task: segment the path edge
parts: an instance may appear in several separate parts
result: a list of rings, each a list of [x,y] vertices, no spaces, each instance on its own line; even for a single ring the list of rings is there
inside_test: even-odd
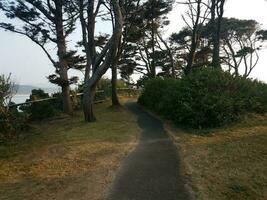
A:
[[[178,155],[181,163],[180,167],[181,173],[182,178],[185,183],[185,189],[187,190],[190,200],[196,200],[196,193],[193,189],[193,186],[192,181],[190,176],[186,175],[185,171],[185,164],[180,155],[181,155],[181,151],[182,149],[179,143],[176,141],[174,133],[172,126],[174,124],[172,124],[166,120],[161,116],[143,106],[139,104],[137,103],[139,102],[134,102],[139,106],[146,112],[153,117],[157,119],[162,122],[164,128],[168,136],[169,137],[176,148],[175,148]]]
[[[142,130],[139,130],[139,131],[136,135],[134,141],[130,143],[131,145],[131,146],[128,153],[124,155],[124,156],[121,161],[119,167],[114,171],[112,175],[112,179],[109,185],[104,192],[103,199],[104,200],[108,200],[108,196],[109,196],[113,186],[114,186],[115,180],[116,177],[122,166],[122,164],[129,156],[132,152],[134,152],[140,142],[140,138],[141,132],[139,132]],[[133,102],[128,100],[124,102],[122,102],[121,108],[125,110],[126,112],[130,113],[135,116],[134,117],[136,120],[136,116],[130,111],[126,105],[126,103]]]

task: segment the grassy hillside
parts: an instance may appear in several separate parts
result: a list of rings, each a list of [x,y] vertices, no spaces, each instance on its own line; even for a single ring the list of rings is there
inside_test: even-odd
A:
[[[96,110],[98,121],[90,124],[84,122],[82,113],[78,112],[72,117],[65,117],[58,119],[49,120],[32,124],[32,130],[26,134],[17,141],[4,145],[0,145],[0,199],[7,199],[11,200],[20,199],[34,200],[43,199],[75,199],[79,200],[86,199],[94,200],[102,198],[112,180],[114,173],[119,166],[122,159],[132,150],[135,145],[139,130],[135,117],[123,108],[119,109],[113,109],[109,108],[109,103],[96,105]]]

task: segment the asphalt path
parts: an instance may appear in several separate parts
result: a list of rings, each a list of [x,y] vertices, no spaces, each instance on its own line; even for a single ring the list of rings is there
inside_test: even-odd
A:
[[[190,196],[186,189],[184,179],[180,173],[180,166],[179,155],[175,146],[164,129],[162,122],[149,114],[134,102],[126,103],[126,107],[137,116],[139,125],[142,130],[139,143],[134,151],[124,160],[106,200],[188,200]]]

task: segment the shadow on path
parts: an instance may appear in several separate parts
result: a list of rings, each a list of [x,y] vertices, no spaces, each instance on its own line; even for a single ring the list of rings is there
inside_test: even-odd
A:
[[[138,117],[138,123],[142,130],[140,141],[137,147],[124,161],[118,173],[112,188],[107,198],[109,200],[185,200],[190,198],[185,188],[184,183],[179,170],[179,157],[175,146],[169,138],[160,121],[150,115],[135,103],[126,103],[126,107]]]

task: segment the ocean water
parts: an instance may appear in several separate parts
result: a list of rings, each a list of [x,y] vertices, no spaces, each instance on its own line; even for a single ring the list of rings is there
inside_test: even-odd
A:
[[[15,104],[23,103],[27,100],[25,99],[29,99],[30,94],[17,94],[19,95],[15,95],[12,99],[12,102],[17,103]]]

